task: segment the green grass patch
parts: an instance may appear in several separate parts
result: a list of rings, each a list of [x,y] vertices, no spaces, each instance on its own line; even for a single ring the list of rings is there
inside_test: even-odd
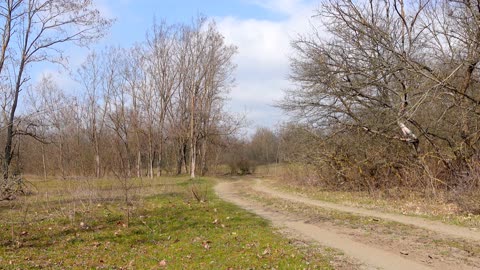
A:
[[[147,197],[139,196],[127,205],[120,200],[95,201],[91,203],[87,200],[69,200],[60,192],[52,199],[57,200],[61,197],[65,204],[49,204],[49,199],[43,198],[41,204],[9,209],[5,206],[0,213],[0,269],[162,269],[331,269],[326,258],[295,246],[273,229],[267,221],[239,208],[216,197],[211,189],[213,180],[204,179],[196,180],[194,184],[185,178],[173,178],[169,179],[157,179],[158,183],[151,183],[150,192]],[[198,202],[191,194],[192,187],[205,191],[205,202]],[[99,186],[110,188],[109,180],[102,180]],[[51,210],[47,205],[54,205]],[[156,187],[153,193],[151,187]]]

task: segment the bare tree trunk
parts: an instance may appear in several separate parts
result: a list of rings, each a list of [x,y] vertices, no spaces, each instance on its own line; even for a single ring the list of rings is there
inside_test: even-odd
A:
[[[19,95],[23,81],[23,74],[26,62],[26,58],[25,56],[28,44],[28,39],[29,35],[27,34],[25,40],[23,49],[22,54],[23,55],[17,75],[14,92],[14,97],[11,109],[10,110],[7,126],[6,141],[4,154],[3,171],[3,177],[6,182],[9,176],[9,167],[13,157],[13,151],[12,147],[14,132],[13,134],[13,129],[16,111],[18,103]],[[30,22],[27,27],[30,28]],[[29,29],[27,33],[29,33]]]
[[[462,139],[465,143],[465,147],[466,147],[465,151],[462,151],[462,158],[467,159],[471,156],[472,148],[473,150],[472,143],[472,139],[470,135],[469,119],[469,115],[468,110],[464,109],[461,114],[461,131],[460,136],[461,134]],[[478,62],[474,61],[474,62],[470,63],[467,69],[461,91],[462,95],[466,95],[472,84],[472,75]],[[468,101],[465,97],[461,97],[460,104],[461,108],[468,108]],[[478,39],[480,39],[480,35],[478,35]]]
[[[142,177],[141,166],[141,155],[140,146],[137,151],[137,165],[136,163],[137,178],[141,178]]]
[[[61,142],[60,145],[60,168],[62,176],[62,178],[64,178],[66,177],[65,166],[64,149],[64,142]]]
[[[158,166],[158,176],[161,176],[162,174],[162,165],[163,159],[162,161],[163,147],[163,135],[160,135],[159,149],[157,162]],[[153,166],[152,168],[152,176],[153,174]],[[152,162],[152,167],[153,165],[153,160]]]
[[[140,125],[138,117],[139,108],[137,102],[137,93],[135,93],[136,89],[136,84],[132,82],[132,86],[133,108],[133,125],[136,143],[137,150],[136,159],[136,174],[137,178],[141,178],[142,175],[141,170],[141,150],[142,146],[140,138]]]
[[[46,162],[45,147],[43,143],[41,144],[42,158],[43,172],[45,182],[47,179],[47,173]]]
[[[98,153],[95,153],[95,174],[96,178],[100,178],[101,176],[101,170],[100,157]]]
[[[159,176],[159,178],[162,174],[162,162],[163,162],[162,158],[164,145],[163,132],[163,120],[161,120],[161,121],[159,125],[160,129],[159,140],[158,148],[157,167],[158,167],[157,172],[157,176]],[[155,153],[152,160],[152,178],[154,174],[154,171]],[[155,152],[155,151],[152,145],[152,151]],[[161,115],[161,119],[162,119],[162,117]]]
[[[127,170],[127,174],[129,178],[132,177],[132,166],[131,162],[132,163],[130,151],[128,145],[128,143],[125,143],[126,153]]]
[[[148,138],[148,153],[149,163],[148,161],[149,166],[148,170],[149,178],[152,179],[154,178],[154,170],[155,154],[152,139],[151,133],[149,131]]]
[[[183,159],[183,151],[184,150],[180,149],[179,154],[177,161],[177,169],[176,174],[179,175],[182,173]]]
[[[98,135],[96,134],[94,134],[94,139],[95,157],[95,174],[96,178],[100,178],[101,176],[101,169],[100,154],[98,138]],[[96,129],[95,132],[96,133]]]
[[[191,178],[195,178],[196,160],[196,143],[193,141],[196,141],[192,139],[191,144],[192,150],[191,148],[190,155],[190,163],[191,161],[190,168],[190,176]]]
[[[207,143],[206,139],[203,139],[201,143],[201,175],[204,176],[207,172],[208,171],[207,162],[206,157],[207,159],[206,151],[207,153]]]
[[[192,88],[191,98],[190,119],[190,177],[195,179],[196,159],[196,144],[195,123],[195,100],[196,96],[195,93],[196,88]]]
[[[184,143],[183,145],[182,162],[184,167],[185,173],[188,173],[189,172],[188,165],[188,157],[187,153],[188,151],[187,147],[187,143]]]
[[[2,47],[0,55],[0,75],[2,72],[3,68],[6,58],[7,49],[8,49],[10,41],[12,34],[12,15],[15,9],[19,7],[20,3],[20,2],[15,3],[11,0],[7,0],[6,2],[7,6],[5,14],[5,24],[2,30],[3,30],[2,41]]]
[[[155,150],[152,149],[152,154],[151,159],[149,164],[150,170],[150,177],[152,180],[155,176],[155,160],[157,159],[157,155]],[[160,162],[158,162],[158,167],[157,176],[161,176],[161,171]]]

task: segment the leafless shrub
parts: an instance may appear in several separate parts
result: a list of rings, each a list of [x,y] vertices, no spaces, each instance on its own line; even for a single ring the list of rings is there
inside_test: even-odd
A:
[[[27,180],[20,175],[12,175],[5,179],[0,180],[0,201],[7,200],[14,200],[17,196],[21,196],[32,195],[34,188],[34,186],[30,184]]]
[[[462,170],[462,174],[457,177],[456,185],[452,187],[449,193],[449,197],[452,201],[458,205],[461,210],[467,213],[476,214],[480,214],[480,156],[476,155],[468,164],[468,166]]]
[[[292,163],[294,164],[286,164],[285,167],[280,176],[285,182],[294,183],[298,185],[307,186],[324,186],[325,182],[321,175],[317,171],[315,167],[307,165]]]
[[[292,116],[297,126],[291,126],[283,132],[283,160],[313,166],[319,173],[322,184],[330,188],[374,192],[387,189],[391,194],[400,189],[420,192],[429,197],[440,197],[445,192],[453,190],[472,190],[473,181],[472,157],[480,151],[480,131],[478,121],[480,100],[477,92],[480,56],[478,49],[480,31],[478,1],[379,1],[355,2],[344,0],[322,1],[317,14],[320,21],[310,35],[300,36],[291,43],[296,53],[291,62],[292,69],[291,78],[297,85],[286,92],[286,98],[278,105]]]

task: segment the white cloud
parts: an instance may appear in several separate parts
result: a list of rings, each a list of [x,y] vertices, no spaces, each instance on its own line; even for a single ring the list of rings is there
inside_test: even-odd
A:
[[[301,0],[246,0],[249,2],[257,5],[269,10],[285,14],[293,14],[297,11],[302,9],[307,5]]]
[[[234,60],[238,67],[235,75],[236,83],[230,94],[230,102],[226,105],[233,112],[239,113],[246,112],[249,119],[254,125],[271,126],[285,119],[281,111],[273,107],[276,102],[282,99],[284,90],[290,87],[291,83],[288,79],[289,71],[289,56],[293,55],[290,44],[291,40],[299,34],[311,31],[310,23],[311,17],[318,5],[311,3],[306,3],[310,0],[242,0],[249,3],[253,3],[269,12],[281,15],[280,19],[266,20],[232,17],[234,16],[215,18],[220,32],[225,36],[227,43],[237,45],[239,51]],[[103,14],[111,18],[121,14],[121,9],[134,2],[130,0],[98,0],[96,4]],[[75,67],[80,65],[87,53],[82,49],[75,49],[71,54],[69,66],[75,71]],[[69,89],[75,89],[75,83],[63,74],[58,77],[63,78],[59,83],[62,87],[66,85]],[[111,42],[111,38],[106,38],[101,44]],[[54,70],[46,70],[45,73],[59,73]],[[130,14],[128,18],[132,19],[135,14]],[[127,19],[120,17],[118,21]]]
[[[63,90],[67,95],[74,96],[78,96],[78,93],[76,91],[78,88],[78,83],[73,79],[69,73],[69,71],[61,69],[57,69],[53,66],[50,66],[43,68],[41,72],[37,73],[33,81],[33,86],[36,87],[41,82],[44,77],[50,77],[54,79],[55,84]]]
[[[300,0],[260,1],[253,0],[254,3],[273,11],[286,15],[285,19],[278,21],[247,19],[243,19],[232,17],[217,18],[217,25],[228,43],[237,45],[239,52],[234,61],[238,66],[236,76],[236,86],[232,89],[229,107],[236,112],[247,112],[248,119],[256,125],[271,126],[285,119],[282,112],[272,106],[283,97],[283,91],[292,85],[288,79],[289,71],[289,58],[293,52],[290,45],[291,40],[299,34],[307,33],[310,29],[310,19],[316,6],[306,4]]]

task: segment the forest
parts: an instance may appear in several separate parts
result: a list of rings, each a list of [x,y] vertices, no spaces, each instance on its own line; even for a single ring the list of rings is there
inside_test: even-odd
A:
[[[2,4],[2,48],[0,69],[2,78],[2,170],[1,199],[8,199],[22,189],[22,175],[100,178],[108,174],[131,178],[187,174],[193,177],[221,171],[222,166],[228,166],[230,173],[252,173],[256,165],[280,163],[285,165],[285,174],[302,184],[342,190],[375,192],[379,190],[394,192],[398,189],[420,193],[432,197],[450,197],[469,210],[478,211],[479,169],[479,131],[478,118],[480,99],[477,92],[480,54],[480,10],[476,1],[371,1],[359,4],[344,0],[323,2],[309,34],[300,35],[291,42],[295,52],[291,59],[291,81],[298,86],[285,89],[285,98],[275,104],[293,119],[274,128],[259,128],[250,136],[244,137],[245,117],[230,113],[224,106],[234,81],[236,47],[225,42],[214,21],[199,16],[189,24],[171,25],[165,22],[154,22],[143,41],[130,48],[110,47],[91,51],[79,69],[70,72],[79,87],[70,91],[59,88],[55,79],[48,75],[35,85],[29,84],[29,68],[42,62],[62,63],[66,52],[61,48],[64,43],[83,45],[104,36],[113,21],[105,19],[86,1],[49,1],[27,6],[25,1],[8,1]]]
[[[8,199],[22,189],[21,174],[68,177],[102,177],[106,175],[116,175],[124,177],[153,177],[162,173],[175,174],[189,173],[193,179],[196,173],[203,175],[207,172],[209,165],[218,163],[222,138],[232,135],[239,126],[241,119],[226,112],[223,106],[233,79],[235,46],[225,44],[214,23],[200,16],[189,25],[169,25],[164,22],[155,23],[147,33],[145,41],[130,48],[109,47],[98,51],[92,51],[78,69],[71,72],[79,88],[72,91],[60,88],[51,76],[45,75],[37,85],[27,84],[29,67],[44,61],[59,62],[64,56],[61,45],[65,43],[83,44],[102,37],[112,22],[101,17],[90,1],[34,1],[32,6],[25,1],[8,1],[1,6],[5,13],[3,18],[2,83],[2,139],[4,151],[2,158],[3,178],[0,190],[0,198]],[[24,46],[17,51],[16,41],[24,41]]]
[[[247,114],[235,113],[229,104],[238,75],[237,68],[242,47],[233,43],[214,17],[198,15],[179,23],[153,17],[142,40],[128,46],[96,44],[108,38],[116,22],[92,0],[0,0],[0,162],[0,269],[258,269],[432,269],[478,269],[480,265],[480,91],[480,0],[321,0],[310,12],[308,31],[290,37],[288,88],[275,90],[284,94],[269,104],[289,119],[266,127],[250,121]],[[86,51],[78,66],[68,61]],[[271,23],[250,18],[247,23]],[[54,65],[61,73],[47,72]],[[306,1],[280,1],[295,5]]]

